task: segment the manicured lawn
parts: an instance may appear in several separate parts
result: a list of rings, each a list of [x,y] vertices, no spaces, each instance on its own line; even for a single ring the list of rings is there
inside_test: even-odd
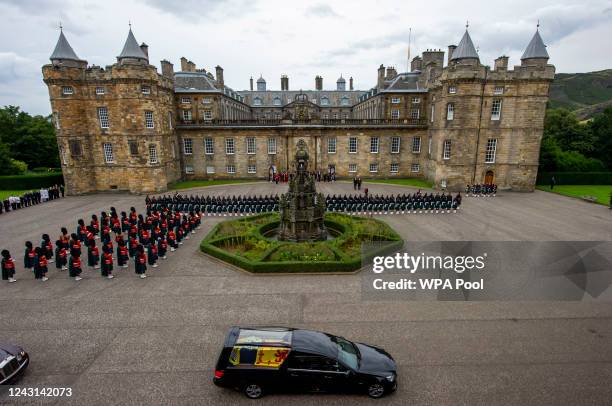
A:
[[[378,183],[400,185],[421,188],[431,189],[433,185],[432,183],[424,179],[412,178],[402,178],[400,179],[392,179],[370,180],[365,180],[365,183]]]
[[[549,185],[538,185],[537,189],[549,192],[560,194],[567,196],[579,198],[583,196],[596,196],[598,204],[609,205],[610,193],[612,193],[612,185],[558,185],[551,191]]]
[[[179,190],[198,187],[214,186],[219,185],[231,184],[246,183],[252,183],[258,180],[246,180],[194,180],[178,182],[169,186],[169,190]]]
[[[30,190],[0,190],[0,200],[2,201],[6,199],[10,196],[20,196]]]

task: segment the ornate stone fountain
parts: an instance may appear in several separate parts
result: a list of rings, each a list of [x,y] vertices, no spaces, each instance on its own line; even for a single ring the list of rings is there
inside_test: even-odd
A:
[[[299,140],[298,149],[295,155],[295,174],[289,182],[289,191],[281,196],[279,205],[280,215],[279,240],[300,242],[305,241],[327,240],[327,231],[324,225],[325,199],[323,195],[316,192],[315,181],[308,171],[308,163],[309,157],[304,140]]]

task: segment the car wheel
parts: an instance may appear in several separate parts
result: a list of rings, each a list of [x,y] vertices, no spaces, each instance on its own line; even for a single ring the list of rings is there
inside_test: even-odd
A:
[[[385,394],[385,390],[383,386],[379,383],[372,383],[368,388],[368,395],[372,398],[380,398]]]
[[[250,383],[246,385],[245,384],[244,391],[245,394],[248,398],[253,399],[257,399],[263,396],[263,388],[258,384],[254,383]]]

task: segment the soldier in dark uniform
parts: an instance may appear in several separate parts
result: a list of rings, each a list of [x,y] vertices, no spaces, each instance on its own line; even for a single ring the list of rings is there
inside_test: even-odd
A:
[[[118,266],[120,266],[124,268],[128,268],[129,255],[129,251],[125,241],[122,237],[121,239],[117,241],[118,246],[117,247],[117,262]]]
[[[41,249],[42,249],[48,262],[50,263],[54,262],[53,257],[53,245],[48,234],[43,234],[42,237],[41,245]]]
[[[82,267],[81,260],[79,255],[72,255],[69,261],[69,276],[73,278],[77,281],[82,280],[82,278],[80,275],[82,272]]]
[[[48,270],[48,263],[45,256],[43,251],[40,247],[36,247],[35,251],[36,253],[36,260],[34,264],[34,271],[35,279],[41,279],[43,282],[48,280],[47,274]]]
[[[137,250],[137,252],[135,258],[135,270],[136,274],[140,275],[140,278],[146,278],[147,262],[146,254],[145,253],[144,248],[142,245],[138,245]]]
[[[88,266],[93,268],[95,269],[99,269],[100,267],[99,262],[100,264],[100,255],[99,250],[96,245],[94,240],[90,240],[88,247]]]
[[[9,250],[2,250],[1,255],[2,255],[1,266],[2,276],[2,280],[8,281],[10,283],[16,282],[16,279],[14,278],[15,272],[15,262],[11,256]]]
[[[112,249],[109,249],[108,246],[103,246],[103,253],[101,259],[101,275],[109,279],[113,279],[115,277],[112,275],[113,267],[113,260]]]
[[[158,268],[157,260],[158,262],[158,249],[155,241],[151,241],[147,249],[148,264],[154,268]]]
[[[67,266],[68,261],[67,259],[67,255],[68,253],[66,248],[61,240],[57,240],[56,243],[55,253],[56,261],[56,268],[61,271],[68,269]]]

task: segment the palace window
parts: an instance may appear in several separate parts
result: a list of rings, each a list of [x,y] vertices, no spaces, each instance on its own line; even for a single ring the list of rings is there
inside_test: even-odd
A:
[[[398,173],[399,171],[399,163],[391,163],[390,168],[390,173]]]
[[[249,164],[247,168],[247,173],[251,174],[255,174],[257,173],[256,169],[256,165],[254,164]]]
[[[193,166],[189,165],[186,165],[185,168],[185,173],[188,174],[193,174],[194,172]]]
[[[394,104],[399,104],[401,103],[401,99],[398,97],[395,97],[391,98],[391,103]]]
[[[339,114],[337,113],[333,113],[333,119],[337,119],[339,118]]]
[[[448,93],[451,94],[456,94],[457,92],[457,88],[454,86],[449,86],[448,89]]]
[[[105,88],[100,86],[98,87],[96,87],[95,92],[96,95],[104,95],[105,93]]]
[[[420,115],[420,109],[412,109],[410,115],[411,113],[411,119],[419,119]]]
[[[336,153],[336,138],[328,138],[328,152],[329,154],[333,154]]]
[[[379,151],[379,138],[377,137],[371,137],[370,140],[370,152],[373,153],[378,153]]]
[[[202,99],[202,103],[205,104],[211,104],[212,102],[211,98],[206,97]]]
[[[420,97],[413,97],[412,99],[412,103],[415,104],[421,103],[419,102],[421,101]]]
[[[496,99],[492,101],[491,114],[491,120],[496,121],[500,120],[501,114],[501,108],[502,102],[500,99]]]
[[[504,87],[502,86],[498,86],[494,88],[494,94],[497,95],[502,95],[504,92]]]
[[[354,173],[357,172],[357,164],[351,163],[353,164],[349,164],[348,169],[348,170],[350,173]]]
[[[400,152],[400,137],[395,136],[391,138],[391,153],[395,153],[396,154]]]
[[[322,98],[321,96],[321,105],[324,106],[328,106],[329,104],[329,98],[327,96],[323,96]]]
[[[152,111],[145,111],[145,125],[147,129],[152,129],[154,128],[153,113]]]
[[[184,104],[190,104],[191,102],[191,98],[189,97],[181,97],[181,103]]]
[[[97,112],[98,110],[98,115],[100,126],[103,129],[108,129],[109,127],[109,119],[107,107],[98,107]]]
[[[213,155],[214,153],[214,142],[213,138],[209,137],[208,137],[204,139],[205,154],[208,155]]]
[[[189,155],[193,154],[193,140],[190,138],[187,138],[183,139],[183,151],[185,155]]]
[[[487,141],[485,157],[485,163],[495,163],[496,155],[496,151],[497,139],[488,139]]]
[[[414,136],[412,142],[412,152],[415,153],[420,153],[421,151],[421,137],[419,136]]]
[[[203,119],[206,120],[212,120],[212,111],[210,110],[203,110]]]
[[[192,114],[191,110],[182,110],[182,114],[184,122],[185,121],[191,121],[192,119]]]
[[[71,140],[69,143],[69,147],[71,155],[71,156],[76,157],[78,157],[82,155],[82,149],[80,140]]]
[[[445,160],[449,160],[451,156],[451,140],[445,140],[443,146],[443,159]]]
[[[151,165],[158,164],[158,160],[157,149],[156,145],[152,144],[150,145],[149,146],[149,162]]]
[[[235,154],[235,142],[234,138],[226,138],[225,141],[225,150],[226,154],[231,155]]]
[[[369,172],[373,172],[372,173],[378,172],[378,165],[377,163],[373,163],[369,165]]]
[[[322,116],[323,119],[329,119],[329,114],[327,113],[323,113]]]
[[[253,105],[257,106],[261,106],[262,104],[262,99],[259,97],[255,97],[253,100]]]
[[[274,155],[277,153],[277,149],[276,140],[275,138],[269,138],[268,141],[268,154],[270,155]]]
[[[215,167],[213,166],[207,166],[206,169],[206,173],[209,174],[214,174],[215,172]]]
[[[106,163],[114,163],[114,159],[113,148],[111,143],[103,143],[103,148],[105,160]]]
[[[141,87],[141,91],[143,95],[150,95],[151,91],[151,90],[150,86],[144,85],[142,86]]]
[[[280,97],[275,97],[273,100],[273,105],[278,106],[282,105],[281,104],[281,100]]]
[[[349,137],[349,153],[357,153],[357,137]]]
[[[447,120],[450,121],[454,120],[454,105],[453,103],[449,103],[447,106]]]
[[[236,169],[235,165],[227,165],[226,168],[226,172],[229,174],[234,174],[236,173]]]
[[[411,172],[416,173],[420,172],[420,165],[415,163],[416,164],[411,164]]]
[[[247,154],[256,154],[256,141],[255,137],[248,137],[246,138],[247,148]]]
[[[399,119],[400,117],[400,110],[392,110],[391,114],[391,118],[394,119]]]
[[[349,98],[345,96],[341,98],[341,105],[346,106],[347,106],[351,103],[349,103]]]
[[[138,151],[138,144],[136,140],[128,140],[128,144],[129,150],[131,156],[137,156],[139,152]]]
[[[62,94],[65,95],[72,95],[74,92],[73,88],[70,86],[63,86],[62,89]]]

